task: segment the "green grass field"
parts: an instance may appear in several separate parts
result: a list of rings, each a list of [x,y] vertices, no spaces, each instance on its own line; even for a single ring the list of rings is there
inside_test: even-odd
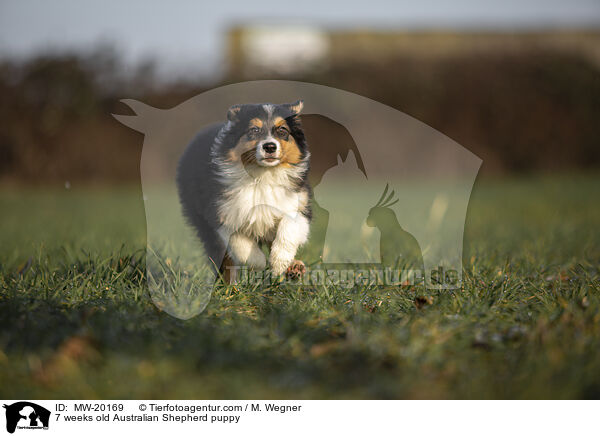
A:
[[[453,291],[428,291],[417,286],[385,287],[272,286],[265,288],[219,287],[202,314],[184,322],[159,310],[149,297],[145,265],[146,225],[140,188],[0,189],[0,395],[4,398],[156,398],[600,398],[600,202],[600,174],[533,177],[478,181],[473,191],[464,235],[464,288]]]

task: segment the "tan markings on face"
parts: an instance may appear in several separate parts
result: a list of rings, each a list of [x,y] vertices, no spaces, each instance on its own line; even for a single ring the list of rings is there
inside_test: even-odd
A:
[[[244,152],[243,152],[241,156],[241,160],[244,165],[248,165],[256,163],[256,153],[254,149],[252,149]]]
[[[228,152],[228,160],[234,162],[240,161],[240,160],[244,163],[250,163],[249,153],[251,150],[254,154],[254,150],[259,140],[249,138],[245,134],[238,142],[234,148]],[[259,118],[254,118],[249,121],[248,126],[249,129],[253,127],[262,128],[265,123]],[[251,160],[255,162],[255,156]]]
[[[230,161],[241,161],[245,164],[256,162],[255,154],[255,147],[257,146],[258,140],[248,138],[245,134],[238,142],[234,148],[228,152],[228,157]],[[249,121],[248,128],[256,127],[258,128],[262,128],[264,124],[260,118],[254,118]]]
[[[228,157],[229,161],[235,162],[240,161],[244,154],[249,153],[249,152],[254,153],[255,148],[257,144],[257,140],[249,140],[245,137],[242,137],[238,142],[235,147],[228,152]]]
[[[287,140],[282,139],[284,138],[278,138],[281,145],[282,153],[280,164],[288,167],[292,165],[297,164],[301,161],[301,152],[294,138],[290,133]],[[290,131],[290,129],[286,121],[281,118],[277,118],[274,122],[275,128],[283,127]]]
[[[227,160],[229,160],[231,162],[235,162],[239,161],[239,156],[236,152],[235,149],[231,149],[227,154]]]

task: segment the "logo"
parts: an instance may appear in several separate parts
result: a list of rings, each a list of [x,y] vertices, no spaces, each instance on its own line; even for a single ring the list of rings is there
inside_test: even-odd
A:
[[[45,408],[34,403],[25,401],[21,401],[8,405],[2,405],[6,410],[6,430],[10,433],[14,433],[16,429],[48,429],[50,416],[51,412]]]
[[[204,310],[216,285],[216,270],[222,262],[233,228],[222,226],[199,200],[195,206],[199,219],[199,233],[218,234],[224,244],[215,244],[220,251],[211,257],[205,253],[194,228],[187,222],[177,195],[177,165],[190,142],[199,132],[224,123],[229,108],[239,104],[265,102],[278,103],[303,99],[305,106],[300,117],[311,155],[308,181],[314,193],[311,201],[312,217],[308,242],[296,254],[308,267],[300,279],[304,286],[339,286],[346,287],[421,286],[431,289],[460,289],[462,280],[463,234],[471,191],[482,161],[467,149],[431,127],[391,107],[346,91],[308,83],[269,80],[238,83],[213,89],[169,109],[157,109],[134,100],[123,100],[136,115],[114,115],[117,120],[145,135],[140,166],[147,226],[147,283],[153,302],[162,310],[180,319],[189,319]],[[289,205],[255,194],[250,207],[265,211],[266,216],[287,216],[292,223],[296,218]],[[268,269],[251,268],[246,275],[242,268],[235,281],[253,287],[280,283],[281,278],[269,275]],[[262,254],[260,245],[248,244]]]

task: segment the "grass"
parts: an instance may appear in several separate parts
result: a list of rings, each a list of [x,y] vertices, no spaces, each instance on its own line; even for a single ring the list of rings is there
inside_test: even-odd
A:
[[[600,398],[600,203],[600,174],[533,177],[480,181],[473,191],[465,231],[463,260],[464,288],[453,291],[429,291],[416,286],[377,287],[285,286],[217,288],[201,314],[186,321],[169,316],[154,305],[148,291],[145,263],[146,226],[141,191],[135,188],[27,189],[2,189],[0,193],[0,391],[2,398],[526,398]]]

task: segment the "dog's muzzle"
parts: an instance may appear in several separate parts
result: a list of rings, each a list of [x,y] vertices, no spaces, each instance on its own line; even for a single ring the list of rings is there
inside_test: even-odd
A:
[[[278,165],[281,157],[281,146],[278,141],[272,138],[268,138],[260,143],[257,147],[256,152],[256,159],[258,164],[262,166],[273,166]]]

